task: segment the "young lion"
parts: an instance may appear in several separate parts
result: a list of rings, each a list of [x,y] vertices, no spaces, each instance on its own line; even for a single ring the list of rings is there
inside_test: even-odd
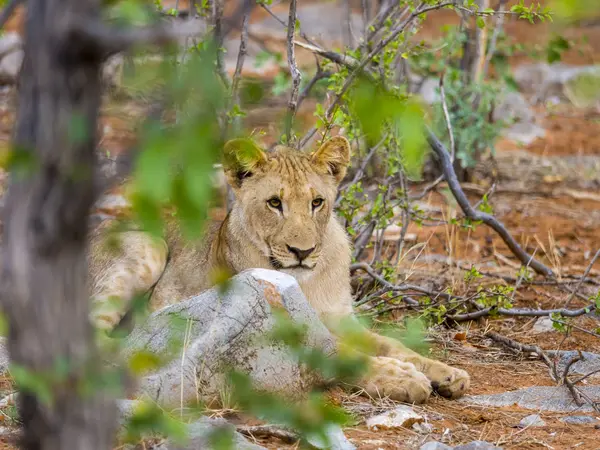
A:
[[[94,319],[100,326],[111,328],[119,322],[123,313],[106,307],[110,298],[131,299],[134,295],[152,290],[150,308],[157,309],[171,303],[181,301],[211,287],[211,272],[220,266],[235,274],[250,268],[274,269],[295,276],[308,300],[334,335],[341,320],[353,315],[349,273],[351,257],[349,241],[343,228],[333,216],[333,206],[339,184],[345,175],[350,158],[350,145],[344,137],[334,137],[327,141],[315,153],[307,154],[281,146],[267,154],[249,140],[238,139],[227,142],[224,151],[224,165],[226,177],[235,194],[236,200],[232,210],[222,223],[214,224],[201,244],[186,244],[172,227],[167,232],[164,240],[159,241],[140,231],[129,231],[120,234],[121,245],[117,255],[102,249],[100,238],[93,239],[90,261],[93,287]],[[398,341],[364,330],[374,345],[376,354],[369,356],[369,372],[359,384],[368,394],[387,396],[399,401],[419,403],[425,402],[433,389],[445,397],[458,398],[469,388],[469,375],[464,371],[423,357],[405,347]]]

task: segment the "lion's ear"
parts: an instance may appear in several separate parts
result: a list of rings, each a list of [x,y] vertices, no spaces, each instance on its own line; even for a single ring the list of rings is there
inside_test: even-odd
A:
[[[224,147],[224,159],[223,163],[224,171],[227,177],[229,184],[235,187],[239,187],[244,179],[252,176],[255,169],[262,163],[266,161],[266,155],[252,140],[248,139],[239,138],[233,139],[227,142]]]
[[[340,183],[346,174],[347,168],[350,161],[350,143],[344,136],[337,136],[331,138],[322,144],[320,148],[315,152],[311,156],[313,163],[325,167],[328,172],[334,177],[337,183]]]

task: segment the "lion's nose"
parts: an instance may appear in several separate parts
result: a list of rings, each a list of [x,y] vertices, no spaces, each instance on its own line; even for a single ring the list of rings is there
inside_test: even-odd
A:
[[[287,245],[287,249],[292,253],[298,258],[299,262],[301,262],[309,256],[315,249],[315,247],[308,249],[303,250],[298,248]]]

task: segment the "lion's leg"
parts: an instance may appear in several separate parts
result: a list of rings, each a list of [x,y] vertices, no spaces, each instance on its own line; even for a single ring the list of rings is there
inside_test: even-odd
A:
[[[338,349],[347,355],[361,355],[367,364],[367,371],[356,383],[359,388],[365,391],[365,393],[374,398],[387,397],[401,402],[421,404],[426,402],[432,391],[431,384],[425,375],[417,370],[413,364],[400,361],[394,358],[374,356],[369,356],[359,352],[338,341]]]
[[[120,321],[129,308],[131,302],[136,296],[148,292],[156,283],[165,269],[168,253],[167,245],[164,240],[155,238],[146,233],[139,231],[118,232],[106,238],[101,235],[96,236],[91,243],[89,262],[92,285],[92,307],[91,318],[94,324],[99,328],[108,330],[114,328]]]
[[[379,335],[371,331],[367,331],[370,339],[374,345],[376,355],[380,357],[388,357],[412,364],[429,379],[434,390],[441,395],[445,397],[455,399],[463,396],[470,386],[470,378],[467,372],[461,369],[455,368],[441,362],[424,357],[406,347],[399,341],[395,339]]]

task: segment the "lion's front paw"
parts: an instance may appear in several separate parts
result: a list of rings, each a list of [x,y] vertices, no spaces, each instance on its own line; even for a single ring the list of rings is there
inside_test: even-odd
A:
[[[430,366],[426,372],[427,377],[431,382],[431,384],[435,392],[444,397],[452,399],[456,399],[462,397],[470,387],[470,377],[468,373],[461,369],[455,368],[439,362],[436,362]]]
[[[389,397],[394,400],[409,403],[416,403],[418,404],[426,402],[431,393],[431,384],[425,375],[417,371],[413,364],[402,362],[392,358],[382,357],[370,358],[370,369],[361,386],[370,396],[377,397]]]

